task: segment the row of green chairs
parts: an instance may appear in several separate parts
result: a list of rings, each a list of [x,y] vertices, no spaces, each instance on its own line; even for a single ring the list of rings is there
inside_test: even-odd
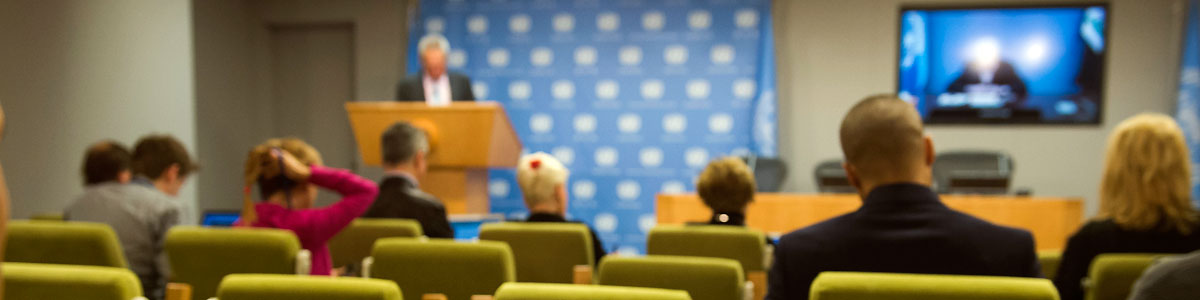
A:
[[[218,300],[273,300],[277,299],[300,300],[318,300],[333,299],[356,300],[400,300],[404,298],[399,287],[394,282],[376,279],[315,277],[260,274],[235,274],[227,276],[222,282],[218,294]],[[535,283],[505,283],[496,290],[494,299],[499,300],[683,300],[690,300],[688,294],[682,291],[646,288]]]
[[[710,284],[714,282],[746,282],[752,272],[764,273],[767,263],[761,233],[734,227],[697,226],[679,227],[662,226],[652,230],[646,258],[608,257],[597,282],[604,284],[682,289],[692,291],[696,299],[705,299],[712,295],[744,295],[753,289],[765,288],[765,274],[762,285]],[[467,263],[465,268],[478,275],[481,261],[501,261],[492,273],[499,279],[480,289],[463,289],[459,286],[414,283],[406,284],[431,288],[411,291],[410,299],[430,292],[463,290],[454,299],[476,294],[491,294],[500,283],[516,281],[578,282],[578,266],[592,267],[590,236],[583,224],[552,224],[500,223],[486,225],[481,231],[482,242],[471,244],[470,248],[491,249],[491,255],[477,256],[478,261]],[[307,274],[307,259],[291,232],[267,229],[239,230],[181,227],[170,233],[167,246],[179,282],[190,283],[194,288],[193,300],[214,296],[219,282],[226,274],[247,273]],[[9,244],[7,261],[106,266],[124,268],[125,264],[112,230],[103,224],[16,221],[11,226],[10,238],[18,242]],[[374,241],[382,237],[420,236],[420,226],[412,220],[364,220],[358,220],[330,244],[335,257],[345,256],[341,262],[353,262],[377,249]],[[419,265],[431,272],[447,271],[449,263],[435,259],[413,259],[414,255],[388,257],[389,253],[410,253],[419,248],[429,248],[432,253],[454,253],[450,249],[463,244],[446,241],[424,241],[413,239],[392,239],[369,261],[377,270],[373,277],[395,277],[403,275],[386,273],[398,267],[382,267],[376,259],[383,258],[382,264],[397,263],[407,270]],[[1108,267],[1103,256],[1095,261],[1090,288],[1089,299],[1104,299],[1108,295],[1123,299],[1132,283],[1154,257],[1134,255]],[[735,280],[702,279],[688,280],[708,273],[680,271],[702,266]],[[1038,253],[1048,276],[1052,276],[1057,256],[1053,253]],[[660,255],[717,257],[726,259],[679,259]],[[1106,275],[1105,271],[1113,268],[1134,270]],[[425,275],[426,282],[452,282],[456,280],[435,280]],[[681,278],[670,274],[685,273],[695,276]],[[502,265],[514,265],[511,276]],[[730,296],[712,296],[713,299],[729,299]],[[36,247],[40,243],[53,247]]]

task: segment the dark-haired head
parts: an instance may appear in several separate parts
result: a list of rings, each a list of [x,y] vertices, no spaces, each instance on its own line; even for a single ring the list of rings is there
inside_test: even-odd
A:
[[[129,181],[131,177],[131,153],[126,147],[114,141],[106,140],[94,144],[89,147],[85,155],[82,171],[85,185],[91,185],[109,182],[119,182],[124,183]]]

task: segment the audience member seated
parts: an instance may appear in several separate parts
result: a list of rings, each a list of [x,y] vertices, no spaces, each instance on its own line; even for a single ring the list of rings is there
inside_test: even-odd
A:
[[[283,139],[271,139],[251,150],[245,165],[246,186],[242,219],[238,222],[239,226],[248,225],[253,226],[286,229],[295,233],[299,239],[302,247],[312,253],[311,275],[332,275],[332,263],[327,244],[329,240],[359,216],[371,205],[378,193],[375,183],[347,171],[323,166],[318,151],[299,139]],[[313,208],[319,187],[335,191],[344,197],[338,202],[325,208]],[[251,199],[251,186],[257,185],[261,201],[256,204]]]
[[[568,202],[567,183],[569,172],[560,161],[552,156],[542,152],[525,155],[519,160],[517,170],[517,181],[530,214],[526,222],[568,222],[565,217]],[[589,228],[591,236],[596,266],[600,264],[601,260],[607,253],[593,230]]]
[[[1159,263],[1146,270],[1134,286],[1129,299],[1135,300],[1195,299],[1200,293],[1200,287],[1197,283],[1197,279],[1200,279],[1200,250],[1190,254],[1174,258],[1165,258]]]
[[[999,226],[948,208],[930,188],[932,177],[931,168],[935,154],[932,140],[924,134],[922,120],[913,105],[889,95],[867,97],[852,108],[841,123],[840,136],[848,179],[862,197],[862,206],[856,211],[787,234],[779,240],[770,272],[767,299],[808,299],[811,282],[822,271],[849,271],[1039,277],[1040,273],[1032,236],[1028,231]]]
[[[181,221],[182,208],[179,202],[169,198],[168,193],[176,193],[189,172],[195,168],[185,151],[173,138],[162,136],[152,136],[143,139],[138,148],[139,152],[134,161],[130,152],[123,146],[113,141],[104,141],[94,144],[88,149],[84,159],[83,172],[85,191],[64,211],[64,218],[73,221],[98,222],[108,224],[116,233],[131,269],[139,278],[146,297],[152,299],[162,299],[169,271],[163,245],[167,231]],[[158,174],[157,181],[139,174],[140,184],[125,184],[131,181],[131,165],[137,165],[141,174]]]
[[[150,135],[142,137],[135,145],[132,155],[132,170],[134,176],[131,183],[155,189],[169,196],[169,200],[176,201],[180,206],[180,224],[196,224],[194,213],[188,204],[179,202],[177,198],[180,190],[190,174],[196,171],[200,168],[189,155],[184,146],[174,137],[167,135]]]
[[[743,160],[736,157],[727,157],[710,162],[700,174],[696,184],[696,190],[703,203],[712,210],[713,214],[707,224],[714,225],[746,226],[745,208],[754,200],[755,191],[757,190],[754,176]],[[767,238],[766,243],[771,244],[771,240]]]
[[[454,232],[449,223],[444,206],[435,196],[424,192],[419,188],[418,178],[424,176],[427,170],[426,156],[429,151],[429,144],[425,133],[420,129],[404,121],[392,125],[382,136],[382,153],[386,175],[379,183],[379,194],[375,201],[362,217],[369,218],[401,218],[418,220],[426,236],[437,238],[454,238]]]
[[[1087,275],[1093,259],[1102,253],[1185,253],[1200,249],[1200,236],[1196,210],[1192,207],[1189,165],[1189,153],[1180,127],[1168,116],[1156,114],[1143,114],[1131,118],[1118,125],[1109,140],[1104,174],[1101,182],[1100,209],[1097,217],[1086,224],[1068,240],[1057,275],[1054,281],[1063,300],[1077,300],[1085,298],[1081,282]]]

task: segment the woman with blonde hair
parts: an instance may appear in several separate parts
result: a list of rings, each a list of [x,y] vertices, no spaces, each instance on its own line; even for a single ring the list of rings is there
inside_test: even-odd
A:
[[[286,229],[296,233],[303,248],[311,252],[312,266],[310,275],[331,275],[332,264],[327,242],[366,210],[374,200],[378,192],[376,185],[372,182],[347,171],[322,166],[320,155],[315,149],[299,139],[286,138],[268,140],[250,151],[245,164],[245,193],[243,213],[238,225]],[[344,197],[338,202],[325,208],[313,208],[319,187],[335,191]],[[256,204],[252,199],[252,186],[258,186],[260,200]]]
[[[1191,193],[1189,153],[1181,130],[1172,118],[1160,114],[1141,114],[1121,122],[1110,136],[1100,192],[1100,210],[1098,216],[1086,224],[1070,238],[1063,254],[1061,265],[1054,281],[1063,300],[1083,299],[1082,279],[1086,277],[1093,258],[1104,253],[1187,253],[1200,248],[1200,224],[1197,213],[1191,201]]]

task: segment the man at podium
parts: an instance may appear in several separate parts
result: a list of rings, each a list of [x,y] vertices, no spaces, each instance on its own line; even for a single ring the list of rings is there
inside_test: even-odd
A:
[[[469,77],[462,74],[447,71],[446,62],[446,57],[450,49],[449,42],[444,36],[437,34],[430,34],[420,39],[418,46],[419,55],[421,63],[421,73],[414,75],[410,75],[398,83],[396,100],[401,101],[423,101],[432,106],[447,106],[453,101],[475,101]]]

